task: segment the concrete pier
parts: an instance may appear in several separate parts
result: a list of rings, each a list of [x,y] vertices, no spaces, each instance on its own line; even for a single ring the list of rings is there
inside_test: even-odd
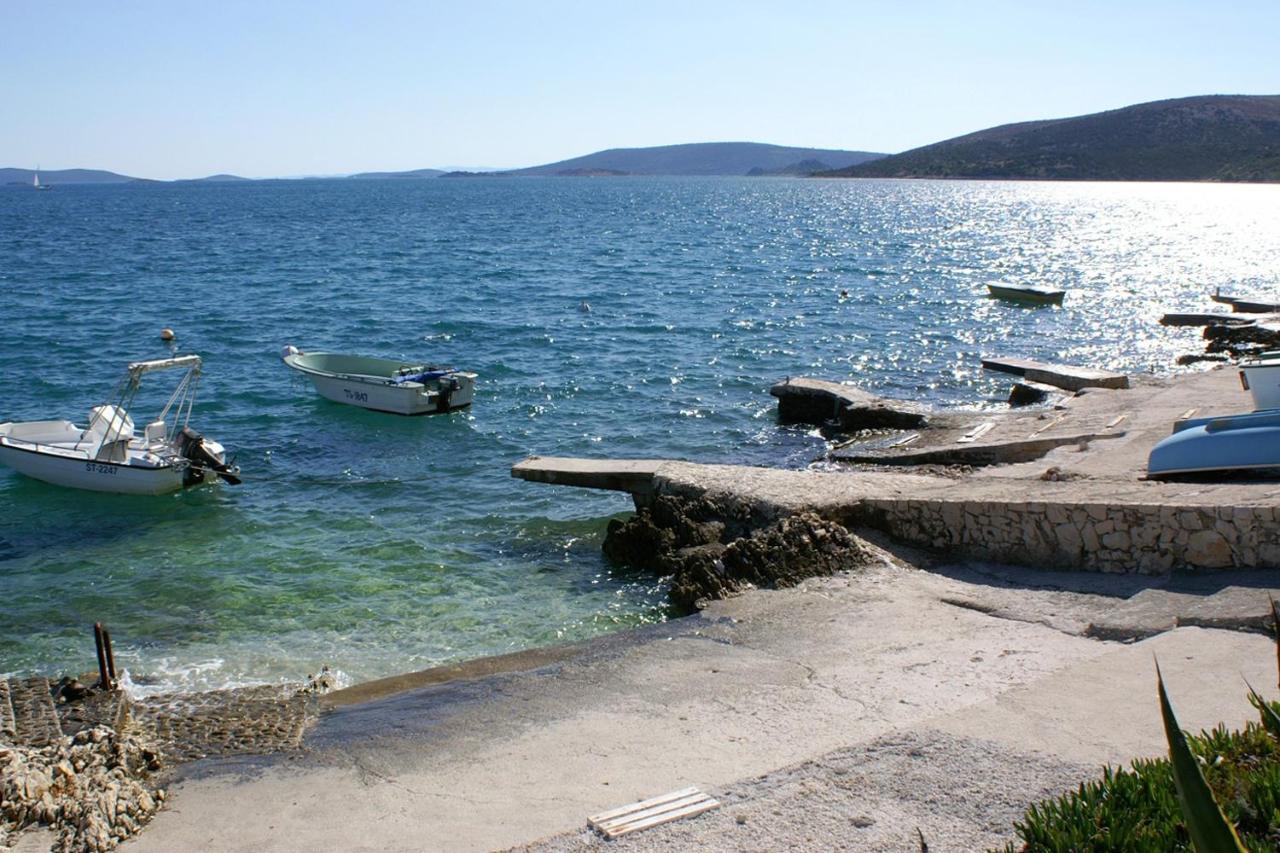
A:
[[[1066,365],[1050,364],[1027,359],[1002,357],[981,359],[982,366],[987,369],[1023,376],[1026,380],[1069,390],[1076,391],[1091,387],[1122,389],[1129,387],[1129,380],[1126,375],[1103,370]]]
[[[512,467],[511,477],[534,482],[627,492],[637,495],[647,494],[652,490],[655,476],[663,460],[631,460],[609,459],[602,460],[564,457],[531,456]]]
[[[1010,463],[950,475],[854,470],[841,474],[662,461],[530,459],[517,465],[512,475],[532,480],[630,491],[641,505],[654,495],[712,499],[739,517],[765,524],[784,516],[809,511],[853,529],[868,528],[884,532],[897,541],[969,558],[1042,568],[1057,567],[1113,572],[1163,573],[1172,569],[1280,568],[1280,481],[1162,482],[1145,480],[1147,453],[1180,417],[1224,414],[1247,409],[1249,403],[1232,370],[1216,370],[1164,380],[1144,379],[1138,388],[1126,391],[1094,391],[1077,398],[1076,407],[1054,414],[1032,433],[1017,418],[1008,424],[1012,447],[976,445],[976,453],[1001,455]],[[1018,461],[1040,441],[1057,446],[1031,461]],[[1093,423],[1092,437],[1078,428]]]

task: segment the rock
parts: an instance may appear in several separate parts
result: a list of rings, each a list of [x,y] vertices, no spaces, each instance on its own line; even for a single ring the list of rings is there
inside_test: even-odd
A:
[[[834,423],[844,432],[854,432],[865,429],[914,429],[926,425],[928,420],[927,411],[918,404],[876,396],[855,386],[804,377],[789,378],[771,387],[770,394],[778,398],[778,417],[785,423],[801,423],[819,425]]]
[[[750,587],[791,587],[806,578],[865,566],[874,559],[871,550],[842,526],[810,512],[779,520],[773,525],[732,542],[719,551],[704,549],[688,555],[674,572],[670,597],[675,606],[693,610],[701,600],[721,598]]]
[[[1055,394],[1061,393],[1059,389],[1036,382],[1023,381],[1015,383],[1012,387],[1007,401],[1010,406],[1023,406],[1041,403],[1048,399]]]
[[[611,521],[602,549],[613,564],[653,570],[673,578],[669,596],[673,604],[686,611],[695,609],[701,600],[721,598],[749,587],[781,587],[793,585],[804,578],[862,566],[873,558],[869,548],[840,525],[810,513],[755,521],[754,527],[732,510],[704,498],[693,500],[662,494],[630,519]]]
[[[1186,548],[1185,556],[1186,562],[1192,565],[1210,568],[1219,568],[1232,565],[1233,560],[1230,546],[1226,539],[1217,531],[1205,529],[1196,531],[1190,535]]]
[[[321,668],[319,672],[313,675],[308,674],[304,685],[295,692],[300,695],[325,695],[337,687],[337,678],[326,663]]]
[[[1229,361],[1229,357],[1225,355],[1214,355],[1206,354],[1202,355],[1192,354],[1185,354],[1180,356],[1176,359],[1176,363],[1181,366],[1189,365],[1204,362],[1224,362]]]
[[[1280,324],[1259,322],[1248,325],[1212,325],[1205,328],[1203,336],[1209,343],[1206,348],[1208,352],[1250,352],[1274,348],[1280,344]]]
[[[96,727],[39,748],[19,747],[0,749],[0,839],[14,835],[33,822],[49,826],[57,833],[56,850],[109,851],[120,841],[135,833],[156,813],[161,798],[147,788],[149,774],[160,765],[154,749],[132,733],[120,734],[105,727]]]

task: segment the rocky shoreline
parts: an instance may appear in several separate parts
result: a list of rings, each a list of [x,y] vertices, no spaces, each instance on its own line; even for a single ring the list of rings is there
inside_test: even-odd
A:
[[[165,799],[164,775],[181,764],[203,758],[287,752],[300,747],[305,730],[317,719],[317,699],[335,686],[327,667],[300,684],[262,686],[188,694],[169,694],[131,699],[123,690],[86,687],[69,678],[53,685],[43,677],[0,681],[0,744],[0,850],[10,849],[29,828],[45,827],[54,833],[53,850],[104,853],[136,834],[155,816]]]
[[[810,512],[786,516],[765,524],[752,524],[749,509],[705,496],[694,499],[662,494],[628,520],[611,520],[603,546],[605,557],[615,565],[651,569],[671,578],[669,596],[673,605],[687,613],[697,609],[702,601],[721,598],[752,588],[787,588],[811,577],[855,570],[876,560],[870,548],[841,525]]]

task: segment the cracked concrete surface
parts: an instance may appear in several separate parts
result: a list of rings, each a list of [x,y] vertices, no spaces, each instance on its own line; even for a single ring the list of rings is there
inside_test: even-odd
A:
[[[1244,581],[1214,589],[1174,577],[1163,591],[1141,586],[1159,579],[1034,572],[991,566],[932,565],[928,572],[888,557],[881,566],[780,591],[758,591],[713,604],[700,615],[536,657],[534,669],[510,671],[484,665],[460,678],[332,708],[308,736],[303,757],[192,766],[170,790],[169,805],[130,850],[485,850],[547,840],[548,849],[595,843],[581,837],[586,815],[692,784],[730,798],[733,809],[642,836],[643,849],[688,849],[694,831],[699,849],[815,846],[850,846],[869,849],[911,849],[913,826],[920,826],[934,849],[956,849],[945,838],[988,845],[1010,837],[1009,819],[1026,800],[1081,782],[1081,769],[1161,751],[1152,656],[1158,654],[1184,727],[1239,724],[1251,714],[1243,690],[1223,685],[1240,671],[1256,684],[1273,683],[1274,655],[1269,638],[1254,632],[1182,627],[1125,644],[1087,636],[1090,627],[1158,602],[1178,619],[1192,618],[1219,594],[1223,604],[1252,614],[1267,591]],[[927,797],[903,787],[900,778],[915,778],[931,792]],[[936,759],[915,762],[904,743]],[[842,784],[851,772],[862,780],[856,790]],[[987,800],[1006,804],[988,813],[979,805]]]

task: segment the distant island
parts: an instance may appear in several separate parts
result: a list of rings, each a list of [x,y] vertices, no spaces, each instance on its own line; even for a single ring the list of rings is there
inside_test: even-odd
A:
[[[823,177],[1045,179],[1121,181],[1280,181],[1280,96],[1211,95],[1152,102],[1084,116],[998,126],[862,164],[815,173]]]
[[[103,170],[81,169],[65,169],[63,170],[39,170],[41,182],[46,185],[69,184],[120,184],[147,180]],[[14,168],[0,168],[0,185],[18,184],[31,186],[37,170]]]
[[[368,180],[393,179],[410,179],[433,178],[445,174],[445,170],[425,168],[408,171],[382,172],[365,172],[349,175],[347,179]]]
[[[786,170],[804,161],[813,161],[823,168],[838,169],[884,157],[884,154],[860,151],[802,148],[747,142],[716,142],[605,150],[553,163],[496,173],[505,176],[608,176],[612,175],[741,176],[752,174],[790,174]]]

